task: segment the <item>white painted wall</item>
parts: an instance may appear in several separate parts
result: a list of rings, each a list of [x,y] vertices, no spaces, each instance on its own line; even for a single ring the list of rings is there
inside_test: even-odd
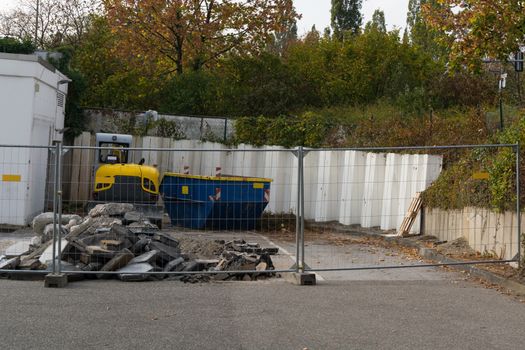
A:
[[[57,106],[57,93],[64,94],[64,106],[67,92],[67,85],[61,85],[57,91],[57,82],[67,77],[43,63],[34,55],[20,55],[0,53],[0,119],[2,127],[0,129],[0,145],[21,145],[50,146],[53,139],[62,139],[62,135],[54,131],[64,127],[64,107]],[[48,149],[29,149],[0,147],[0,176],[5,174],[20,175],[21,182],[8,182],[0,180],[0,224],[21,225],[27,225],[33,216],[44,210],[46,179],[48,163]]]
[[[397,230],[403,219],[415,193],[424,190],[438,177],[441,170],[442,158],[438,156],[426,155],[406,155],[337,150],[331,151],[318,150],[308,152],[304,158],[305,204],[305,219],[321,222],[336,221],[346,225],[355,224],[364,227],[379,227],[384,230]],[[295,213],[297,194],[297,159],[292,151],[282,152],[283,148],[275,146],[262,147],[267,152],[252,152],[258,148],[242,144],[237,147],[242,152],[225,152],[225,145],[192,140],[170,141],[170,147],[174,149],[191,149],[192,151],[171,151],[169,164],[158,164],[161,171],[183,172],[185,164],[190,166],[190,174],[215,175],[215,167],[220,166],[223,174],[271,178],[271,199],[266,211],[274,213]],[[158,144],[145,136],[142,141],[137,143],[136,147],[149,147]],[[149,154],[156,152],[142,151],[145,160],[158,161],[160,157]],[[419,223],[417,219],[411,232],[419,231]],[[217,150],[217,152],[203,152],[202,149]]]

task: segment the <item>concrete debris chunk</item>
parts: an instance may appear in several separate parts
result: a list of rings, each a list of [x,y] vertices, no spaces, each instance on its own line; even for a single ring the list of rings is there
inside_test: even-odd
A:
[[[175,247],[171,247],[157,241],[152,241],[149,245],[150,248],[159,251],[159,257],[163,260],[167,262],[180,257],[181,256],[181,252],[179,248]]]
[[[102,248],[108,250],[112,250],[114,251],[123,249],[123,246],[124,242],[120,240],[110,239],[102,239],[100,242]]]
[[[171,247],[175,248],[179,246],[179,242],[173,237],[167,233],[162,232],[158,232],[154,234],[153,239]]]
[[[184,267],[183,262],[185,261],[183,257],[180,257],[176,259],[171,261],[165,266],[163,271],[167,272],[176,271],[181,271]]]
[[[145,253],[141,255],[134,257],[129,263],[129,264],[148,263],[153,263],[157,257],[157,256],[159,252],[156,250],[152,250],[150,251]]]
[[[140,254],[145,251],[146,246],[150,244],[148,243],[151,243],[151,239],[146,237],[144,238],[142,238],[138,241],[131,247],[131,251],[135,254],[137,255]]]
[[[122,216],[126,213],[134,210],[133,204],[127,203],[106,203],[104,204],[99,204],[89,211],[88,215],[93,218],[100,216]]]
[[[124,218],[123,223],[126,224],[130,224],[132,223],[145,221],[146,219],[145,215],[141,212],[137,211],[129,211],[124,214]]]
[[[56,260],[62,264],[62,269],[71,279],[96,278],[117,278],[124,281],[142,281],[165,278],[192,283],[205,282],[211,280],[255,280],[260,277],[273,276],[274,267],[270,256],[278,253],[278,248],[264,248],[258,243],[237,239],[228,241],[209,239],[199,236],[181,235],[172,231],[161,230],[145,218],[143,213],[135,211],[132,204],[108,203],[94,207],[85,218],[74,215],[62,215],[62,225],[57,226],[61,229],[61,251],[56,253]],[[7,256],[0,257],[0,269],[43,270],[51,271],[53,261],[51,240],[53,235],[52,213],[43,213],[32,222],[36,236],[29,240],[15,244],[7,249]],[[159,274],[148,274],[158,270]],[[115,272],[110,274],[102,272]]]
[[[135,264],[130,264],[118,270],[119,273],[118,278],[123,281],[136,282],[149,280],[150,276],[145,273],[149,272],[154,271],[154,267],[148,263],[139,263]]]
[[[45,212],[38,215],[33,219],[32,223],[33,231],[35,234],[40,236],[43,235],[45,227],[49,224],[53,223],[53,212]],[[63,214],[61,218],[62,218],[61,224],[64,225],[68,224],[71,220],[75,220],[80,221],[81,217],[77,215],[73,214]]]
[[[27,254],[29,252],[31,243],[30,241],[20,241],[10,246],[6,249],[4,255],[8,258],[10,258],[18,256]]]
[[[0,270],[9,270],[16,269],[20,262],[20,258],[18,257],[8,259],[0,260]]]
[[[123,250],[119,252],[99,270],[102,271],[115,271],[125,266],[132,260],[134,256],[132,252],[127,249],[123,249]]]
[[[42,263],[37,259],[24,259],[26,260],[22,260],[17,267],[18,269],[23,270],[35,270],[39,269],[42,265]]]
[[[40,256],[39,259],[42,264],[46,264],[53,261],[53,244],[49,244],[45,250]],[[60,256],[68,244],[67,240],[63,239],[62,238],[60,248],[61,250],[62,251],[58,252],[58,242],[56,242],[56,248],[57,256]]]

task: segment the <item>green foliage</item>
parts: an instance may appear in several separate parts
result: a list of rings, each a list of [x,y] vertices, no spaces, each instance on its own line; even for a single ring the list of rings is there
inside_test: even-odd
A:
[[[0,38],[0,52],[8,53],[23,54],[32,54],[36,48],[30,38],[25,38],[27,39],[21,41],[17,39],[9,37]]]
[[[90,22],[89,29],[82,42],[75,52],[71,66],[83,75],[86,83],[86,89],[82,96],[81,105],[95,107],[145,110],[158,108],[157,96],[159,88],[158,79],[151,69],[137,58],[130,57],[128,61],[122,61],[115,52],[118,48],[118,37],[110,29],[105,17],[93,15]]]
[[[360,11],[362,6],[362,0],[332,0],[331,5],[331,23],[334,33],[338,38],[342,38],[346,31],[354,35],[359,33],[362,22],[362,15]]]
[[[385,15],[383,11],[379,9],[376,9],[373,14],[372,19],[371,21],[367,23],[365,27],[365,31],[374,30],[376,30],[382,32],[387,32],[386,26]]]
[[[185,135],[181,128],[176,121],[171,120],[167,120],[162,118],[157,121],[155,126],[156,128],[156,136],[161,137],[171,138],[177,140],[184,139]]]
[[[468,206],[484,207],[499,211],[514,210],[516,203],[516,155],[515,150],[509,147],[490,150],[486,149],[474,149],[467,153],[456,163],[445,169],[438,179],[424,194],[424,200],[427,206],[446,209],[453,208],[462,208]],[[513,144],[518,143],[522,144],[525,140],[525,117],[523,117],[510,127],[493,137],[493,142],[499,144]],[[471,177],[477,171],[487,172],[489,176],[488,180],[476,180]],[[525,173],[524,167],[520,165],[520,173]],[[525,202],[525,196],[521,196],[521,202]],[[520,156],[525,155],[522,150]],[[521,186],[525,185],[522,181]]]
[[[160,104],[159,109],[164,112],[194,115],[214,114],[219,112],[220,104],[218,93],[220,83],[218,77],[206,71],[201,70],[197,71],[190,71],[173,77],[164,87],[160,93]]]
[[[298,117],[285,117],[285,116],[274,118],[260,117],[256,118],[252,117],[244,117],[236,119],[236,143],[250,143],[258,146],[267,145],[280,145],[286,147],[302,146],[315,147],[323,147],[329,132],[333,126],[324,118],[318,114],[310,112],[306,112]]]

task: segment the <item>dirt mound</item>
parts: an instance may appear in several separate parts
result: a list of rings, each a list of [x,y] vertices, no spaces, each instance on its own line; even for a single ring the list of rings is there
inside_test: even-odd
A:
[[[219,242],[207,239],[197,239],[182,237],[177,238],[181,252],[187,255],[192,259],[210,259],[217,258],[221,255],[224,250],[224,244]]]

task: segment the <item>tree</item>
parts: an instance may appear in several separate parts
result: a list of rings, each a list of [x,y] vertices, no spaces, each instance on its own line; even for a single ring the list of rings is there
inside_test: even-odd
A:
[[[159,79],[154,65],[148,64],[133,57],[123,57],[118,51],[118,44],[120,39],[117,34],[113,33],[106,17],[92,14],[83,42],[75,50],[73,59],[71,63],[73,69],[81,73],[86,84],[86,88],[81,97],[81,105],[88,106],[145,110],[158,108],[156,95],[165,79]]]
[[[280,56],[284,55],[290,45],[298,39],[297,22],[295,18],[291,21],[283,24],[283,30],[274,33],[274,36],[271,43],[269,45],[269,52],[274,53]]]
[[[371,21],[367,23],[365,30],[369,30],[373,29],[383,33],[387,33],[385,18],[384,12],[382,10],[376,9],[373,14],[372,19]]]
[[[430,25],[434,30],[448,33],[446,44],[450,45],[452,62],[456,64],[465,64],[471,69],[479,69],[482,58],[487,56],[504,60],[511,53],[515,52],[525,41],[525,2],[521,0],[489,1],[484,0],[438,0],[439,7],[428,4],[423,5],[423,14]]]
[[[36,7],[37,2],[30,0],[21,0],[19,6],[7,13],[0,14],[0,35],[8,36],[23,40],[29,38],[33,38],[35,45],[39,48],[46,49],[66,45],[78,46],[83,36],[86,32],[89,21],[89,15],[98,11],[99,0],[39,0],[38,5],[38,12]]]
[[[212,64],[228,53],[233,52],[243,54],[263,51],[276,33],[285,29],[285,24],[290,23],[297,17],[292,0],[262,0],[258,1],[246,0],[233,1],[229,0],[181,0],[177,1],[159,0],[130,1],[126,0],[103,0],[112,27],[122,38],[121,51],[126,55],[132,54],[139,55],[146,60],[158,62],[160,66],[166,67],[169,73],[171,66],[180,75],[187,66],[197,71],[204,66]]]
[[[331,15],[331,23],[334,34],[340,39],[342,39],[346,31],[354,35],[359,33],[362,22],[362,15],[360,11],[362,6],[362,0],[332,0]]]
[[[0,38],[0,52],[11,53],[27,54],[31,54],[34,52],[35,48],[30,38],[22,41],[14,38],[6,37],[4,38]]]
[[[446,37],[445,33],[429,26],[426,22],[421,9],[426,6],[430,8],[440,8],[437,0],[409,0],[407,18],[407,25],[405,32],[407,35],[407,39],[414,45],[425,51],[432,53],[433,58],[437,60],[447,55],[447,49],[441,44]]]

